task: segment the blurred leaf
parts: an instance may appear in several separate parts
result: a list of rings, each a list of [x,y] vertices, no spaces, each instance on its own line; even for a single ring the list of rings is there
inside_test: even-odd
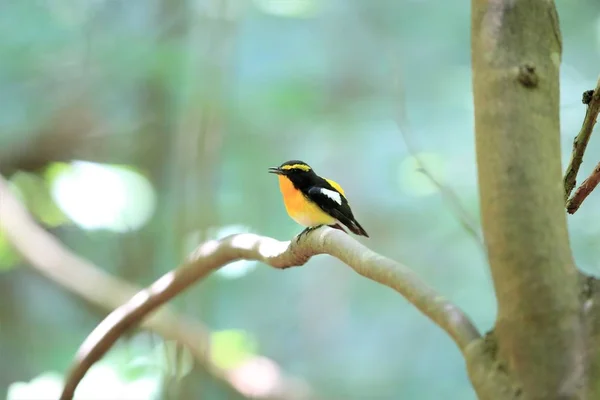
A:
[[[61,162],[54,162],[47,167],[44,173],[44,177],[48,182],[52,182],[54,180],[60,175],[65,173],[70,170],[71,166],[67,163]]]
[[[30,212],[35,216],[38,221],[42,222],[45,226],[55,227],[69,221],[65,214],[58,208],[52,199],[46,181],[39,176],[31,173],[17,172],[10,181],[21,191],[22,198]]]
[[[147,370],[147,373],[139,375],[133,379],[128,379],[121,365],[108,361],[100,361],[92,366],[81,382],[76,393],[75,400],[100,399],[129,399],[133,400],[150,399],[154,398],[160,389],[161,383],[160,372]]]
[[[213,362],[219,367],[225,369],[234,368],[252,356],[256,354],[257,349],[257,345],[247,332],[240,330],[224,330],[213,332],[211,336],[211,357]]]
[[[19,254],[12,246],[7,240],[4,232],[0,230],[0,271],[6,271],[11,269],[16,266],[21,259]]]
[[[136,357],[132,362],[128,363],[126,367],[119,368],[119,373],[123,380],[128,382],[132,382],[136,380],[144,377],[151,373],[156,373],[156,365],[152,364],[142,357]]]
[[[189,350],[174,341],[164,341],[155,348],[157,356],[161,363],[165,366],[164,370],[171,376],[175,377],[177,379],[181,379],[191,372],[194,364],[193,358]]]
[[[314,16],[318,9],[319,2],[316,0],[254,0],[257,8],[266,13],[282,17],[288,17],[305,18]]]
[[[61,209],[77,224],[85,229],[107,229],[119,232],[134,230],[141,228],[153,214],[155,206],[155,194],[152,186],[146,178],[131,168],[118,166],[76,161],[66,167],[61,165],[49,171],[50,183],[52,187],[52,195]]]
[[[63,385],[63,380],[62,376],[54,372],[46,372],[33,379],[29,382],[15,382],[9,385],[7,393],[7,400],[49,400],[58,398],[61,393]]]

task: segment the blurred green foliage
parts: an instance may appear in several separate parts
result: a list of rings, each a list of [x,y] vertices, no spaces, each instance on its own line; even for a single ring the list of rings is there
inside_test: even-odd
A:
[[[496,301],[482,249],[463,228],[445,197],[423,175],[405,143],[408,138],[432,174],[456,194],[475,222],[479,215],[473,133],[468,2],[396,0],[361,1],[275,0],[236,1],[204,0],[54,0],[43,2],[11,1],[0,4],[0,167],[5,174],[39,164],[44,167],[10,174],[11,182],[33,215],[68,247],[109,272],[144,286],[172,268],[198,241],[246,230],[286,240],[302,229],[286,216],[275,179],[265,170],[288,159],[301,159],[344,186],[358,219],[372,237],[366,242],[373,250],[406,263],[443,294],[465,309],[482,331],[492,328]],[[225,268],[174,301],[176,307],[214,329],[212,359],[221,366],[233,366],[258,353],[273,359],[288,373],[307,381],[323,399],[474,399],[460,353],[443,333],[394,292],[361,278],[330,257],[315,257],[307,266],[280,272],[245,261]],[[8,388],[50,394],[60,382],[80,343],[105,314],[31,271],[0,233],[0,387],[8,394]],[[226,390],[189,365],[174,381],[164,361],[147,361],[163,348],[148,333],[136,333],[131,340],[122,340],[86,378],[89,391],[115,389],[175,398],[231,398]],[[564,39],[561,96],[563,160],[567,158],[584,114],[580,93],[593,87],[600,70],[600,4],[595,0],[557,0]],[[600,256],[599,191],[568,221],[577,264],[588,272],[598,273]],[[600,141],[592,138],[581,173],[591,170],[600,157]]]
[[[211,336],[211,356],[212,360],[218,367],[226,369],[233,368],[237,366],[251,356],[255,354],[257,345],[252,340],[245,331],[239,330],[226,330],[214,332]]]

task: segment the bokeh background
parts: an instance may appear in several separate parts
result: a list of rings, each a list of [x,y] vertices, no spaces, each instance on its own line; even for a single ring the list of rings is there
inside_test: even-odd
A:
[[[307,161],[318,173],[342,183],[359,220],[372,237],[362,241],[374,250],[411,266],[422,278],[465,310],[483,332],[491,329],[495,316],[495,298],[481,245],[464,223],[479,225],[473,129],[468,1],[434,0],[68,0],[0,1],[0,170],[37,220],[73,251],[120,278],[144,287],[171,269],[200,241],[246,230],[286,240],[302,230],[285,213],[275,177],[265,171],[291,158]],[[211,361],[225,370],[245,365],[244,375],[257,396],[283,373],[297,383],[285,396],[327,399],[475,399],[460,354],[448,337],[395,292],[358,276],[336,259],[319,255],[302,268],[278,271],[250,261],[231,264],[174,300],[175,308],[211,328]],[[108,311],[91,305],[38,274],[15,252],[0,231],[0,393],[10,399],[54,399],[78,346]],[[80,398],[181,399],[241,399],[183,351],[147,332],[135,332],[122,339],[82,382]],[[557,0],[564,43],[561,89],[563,166],[584,115],[581,92],[593,88],[600,71],[600,4],[595,0]],[[600,199],[598,190],[568,222],[577,264],[592,274],[600,270]],[[600,158],[600,140],[593,136],[580,174],[588,174]],[[421,163],[437,181],[437,186],[423,173]]]

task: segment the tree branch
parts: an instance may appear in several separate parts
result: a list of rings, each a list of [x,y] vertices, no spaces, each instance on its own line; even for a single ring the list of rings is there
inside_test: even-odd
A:
[[[487,253],[479,230],[476,223],[468,212],[463,206],[457,194],[451,188],[447,187],[440,182],[427,167],[410,143],[407,132],[398,124],[399,129],[409,153],[417,162],[421,171],[439,191],[444,200],[463,228],[473,239],[484,255]]]
[[[582,126],[579,133],[575,138],[573,144],[573,148],[570,161],[565,173],[563,182],[564,186],[564,191],[565,201],[569,198],[576,184],[576,178],[580,167],[582,163],[584,154],[598,116],[600,109],[600,77],[593,92],[592,96],[587,95],[588,91],[584,93],[583,100],[584,104],[587,104],[586,112]],[[587,195],[579,200],[570,199],[567,203],[567,208],[571,214],[575,212]],[[569,210],[571,207],[573,211]]]
[[[583,202],[596,187],[600,181],[600,163],[598,163],[589,177],[585,179],[583,183],[579,186],[571,198],[567,202],[566,206],[568,214],[574,214],[580,207]]]
[[[140,299],[134,295],[142,289],[112,276],[88,261],[74,254],[55,238],[36,223],[24,207],[11,192],[6,181],[0,175],[0,227],[12,244],[31,265],[39,273],[89,302],[104,309],[113,310],[133,299]],[[174,340],[186,347],[199,363],[203,365],[214,378],[222,381],[243,396],[247,395],[248,390],[225,371],[213,364],[208,357],[210,331],[201,323],[186,318],[164,307],[141,323],[142,327],[153,331],[168,340]],[[264,397],[275,397],[279,399],[296,399],[298,390],[310,390],[296,379],[283,376],[274,386],[275,393],[271,393]]]
[[[456,306],[444,298],[420,280],[413,271],[401,264],[373,252],[348,235],[338,230],[326,227],[313,232],[298,242],[281,242],[274,239],[253,234],[238,234],[219,240],[208,241],[198,247],[180,267],[166,274],[112,313],[92,332],[81,346],[67,380],[61,400],[71,400],[78,383],[92,364],[102,357],[125,331],[132,327],[154,310],[215,270],[231,262],[242,259],[259,261],[278,269],[303,265],[314,255],[329,254],[341,260],[359,274],[396,290],[439,326],[447,332],[463,352],[473,340],[480,338],[480,334],[466,315]]]

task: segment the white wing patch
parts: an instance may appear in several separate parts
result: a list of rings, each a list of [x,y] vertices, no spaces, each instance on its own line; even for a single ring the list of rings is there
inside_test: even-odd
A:
[[[340,205],[342,204],[341,195],[337,192],[332,190],[321,188],[320,191],[322,194],[328,197]]]

